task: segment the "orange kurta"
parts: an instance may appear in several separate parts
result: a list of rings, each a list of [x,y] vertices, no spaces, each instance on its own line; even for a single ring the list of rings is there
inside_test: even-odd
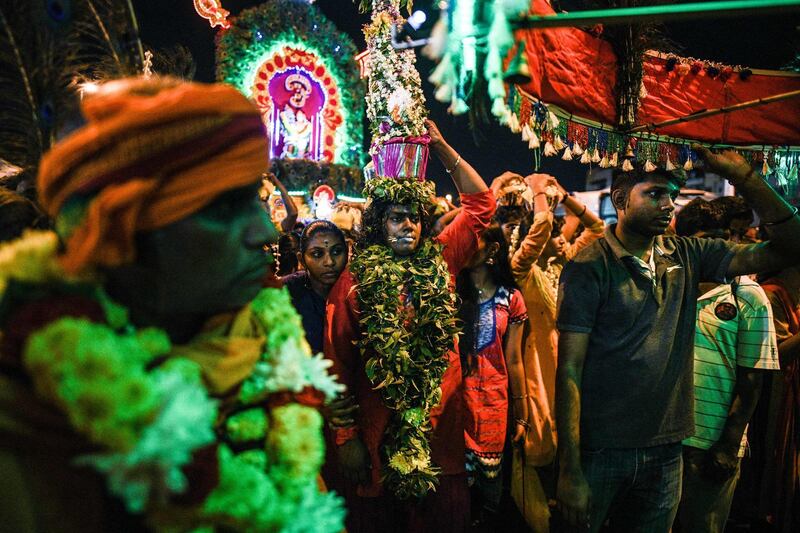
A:
[[[555,384],[558,335],[555,322],[558,281],[564,263],[570,260],[582,249],[603,235],[603,222],[586,228],[574,243],[567,246],[563,257],[550,263],[545,270],[539,266],[538,261],[551,235],[553,224],[553,212],[536,212],[532,226],[512,258],[511,266],[513,274],[525,301],[528,313],[530,330],[526,340],[523,354],[528,400],[529,422],[532,426],[525,443],[526,463],[530,465],[544,465],[553,461],[557,441],[555,423]]]

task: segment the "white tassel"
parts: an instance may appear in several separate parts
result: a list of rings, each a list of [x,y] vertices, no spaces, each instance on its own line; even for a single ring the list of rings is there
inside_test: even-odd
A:
[[[521,131],[521,135],[522,141],[527,142],[530,140],[530,136],[532,132],[530,125],[526,122],[522,127]]]
[[[463,99],[459,98],[454,98],[451,104],[448,109],[450,113],[456,116],[465,114],[469,111],[469,107]]]
[[[564,151],[562,155],[561,159],[566,161],[570,161],[573,159],[573,155],[571,150],[569,146],[567,146]]]
[[[521,127],[517,116],[512,112],[509,118],[509,127],[513,133],[520,133],[521,131]]]
[[[572,149],[572,153],[577,156],[579,156],[583,155],[584,151],[581,147],[577,141],[574,141]]]
[[[447,20],[445,16],[441,16],[434,25],[432,29],[428,43],[421,51],[424,56],[434,61],[442,57],[445,52],[448,30]],[[444,15],[444,10],[442,10],[442,14]]]
[[[616,152],[614,152],[611,157],[609,161],[610,166],[614,168],[618,167],[618,155],[620,155]]]
[[[438,86],[445,82],[445,78],[448,74],[448,71],[451,67],[451,63],[450,56],[449,54],[444,56],[428,78],[428,81],[432,83],[434,86]]]
[[[547,141],[545,144],[543,152],[545,156],[549,156],[548,157],[557,155],[557,152],[555,148],[551,142]]]
[[[588,149],[584,151],[580,159],[580,163],[587,164],[591,163],[591,155]]]
[[[434,99],[439,102],[446,103],[450,102],[451,97],[452,89],[449,85],[443,84],[438,87],[434,93]]]
[[[548,111],[548,121],[549,129],[551,130],[555,130],[558,126],[560,122],[560,121],[556,115],[552,111]]]
[[[591,161],[594,163],[598,163],[601,161],[601,157],[598,148],[595,148],[593,152],[591,157]]]
[[[559,151],[563,150],[566,146],[559,135],[556,135],[556,136],[553,143],[554,147],[557,151]]]
[[[502,78],[498,77],[494,77],[489,80],[488,85],[488,93],[491,99],[504,99],[506,95],[505,88]]]
[[[657,168],[655,164],[654,164],[648,159],[645,164],[643,169],[647,172],[652,172],[656,170]]]
[[[693,169],[693,165],[691,157],[692,156],[688,154],[686,162],[684,163],[683,168],[685,171],[689,171]]]
[[[667,171],[672,171],[676,169],[675,165],[672,162],[668,156],[666,162],[665,167]]]
[[[506,122],[502,122],[502,121],[506,116],[507,107],[503,98],[497,98],[493,100],[492,107],[491,111],[493,116],[494,116],[501,120],[501,124],[502,123],[508,123],[506,118]]]
[[[622,170],[626,172],[629,172],[633,170],[633,166],[630,159],[625,159],[625,160],[622,165]]]
[[[530,139],[529,140],[528,145],[529,149],[535,149],[539,148],[541,144],[538,135],[533,131],[531,131]]]
[[[610,164],[609,159],[607,154],[605,154],[601,160],[598,166],[605,169],[610,167]]]
[[[762,175],[767,177],[770,173],[770,168],[768,165],[767,160],[765,157],[762,167]]]

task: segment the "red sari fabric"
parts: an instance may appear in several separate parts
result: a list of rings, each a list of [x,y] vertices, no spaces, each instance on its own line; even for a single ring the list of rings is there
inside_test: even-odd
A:
[[[380,481],[381,465],[380,448],[391,413],[384,405],[379,392],[375,392],[364,370],[364,361],[355,342],[360,336],[356,280],[347,269],[341,276],[329,295],[326,307],[326,329],[324,335],[324,355],[333,362],[332,371],[355,397],[360,407],[354,428],[336,431],[334,436],[338,446],[359,435],[370,453],[372,482],[365,486],[359,486],[355,492],[360,496],[375,497],[382,493]],[[463,474],[465,470],[463,386],[460,361],[456,345],[446,356],[450,362],[443,378],[441,403],[432,410],[431,420],[433,428],[430,441],[433,463],[441,468],[443,476]],[[444,246],[443,254],[451,275],[451,289],[455,284],[455,277],[476,250],[480,233],[487,227],[495,208],[495,198],[489,190],[478,193],[461,195],[462,213],[435,239]],[[328,483],[335,488],[338,483]],[[358,512],[351,506],[351,513]]]
[[[504,449],[507,429],[509,378],[504,353],[503,341],[509,325],[521,323],[527,320],[527,312],[521,293],[515,289],[509,291],[503,287],[499,287],[492,299],[480,305],[478,321],[476,325],[476,347],[475,364],[473,370],[464,378],[465,400],[467,410],[465,435],[466,447],[478,456],[500,457]]]

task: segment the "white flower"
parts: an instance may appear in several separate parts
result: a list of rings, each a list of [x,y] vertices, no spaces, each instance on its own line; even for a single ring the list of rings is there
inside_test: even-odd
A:
[[[143,511],[151,500],[165,501],[170,494],[180,494],[187,489],[187,480],[181,469],[190,462],[194,451],[215,441],[213,425],[217,415],[216,402],[210,399],[201,385],[192,381],[179,372],[168,370],[156,370],[151,375],[162,403],[162,407],[155,421],[145,429],[135,447],[127,453],[101,454],[79,457],[76,462],[92,466],[107,476],[110,492],[122,498],[128,510],[135,513]]]
[[[403,112],[408,107],[412,106],[412,95],[405,87],[398,87],[393,91],[388,100],[389,109],[393,112]]]
[[[305,375],[310,386],[325,394],[327,399],[331,400],[344,391],[345,387],[336,380],[336,376],[328,373],[328,369],[333,365],[333,362],[327,359],[321,353],[314,356],[304,358]]]

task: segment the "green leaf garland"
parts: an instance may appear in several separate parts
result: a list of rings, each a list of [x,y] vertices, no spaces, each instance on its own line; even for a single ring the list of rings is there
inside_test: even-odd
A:
[[[363,191],[363,195],[368,198],[375,200],[382,200],[403,205],[424,205],[432,203],[435,196],[435,183],[428,181],[421,181],[414,179],[403,179],[384,177],[377,177],[368,181]]]
[[[384,403],[394,414],[386,430],[382,450],[386,460],[382,477],[385,486],[399,498],[420,497],[435,489],[439,469],[431,463],[429,437],[432,428],[430,418],[431,409],[441,402],[441,385],[444,373],[448,366],[448,354],[458,333],[456,296],[450,289],[450,274],[442,253],[442,245],[428,240],[411,256],[396,256],[390,248],[383,245],[373,245],[358,253],[351,262],[350,268],[358,282],[358,302],[361,310],[360,323],[363,335],[358,344],[364,358],[367,376],[380,393]],[[413,310],[406,312],[400,296],[408,293]]]

